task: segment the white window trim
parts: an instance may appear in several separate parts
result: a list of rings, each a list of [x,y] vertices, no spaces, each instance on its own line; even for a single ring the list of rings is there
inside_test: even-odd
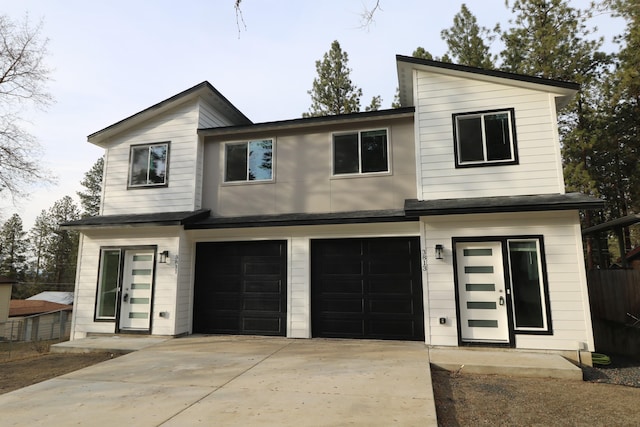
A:
[[[222,148],[221,154],[222,164],[221,170],[222,170],[221,184],[225,186],[244,185],[251,185],[271,183],[275,183],[276,169],[276,137],[266,137],[264,138],[254,138],[243,140],[227,141],[221,144]],[[250,142],[259,141],[265,141],[269,139],[272,143],[271,175],[271,179],[251,180],[248,179],[249,171],[248,151]],[[247,144],[247,179],[235,181],[226,181],[227,163],[227,145],[237,145],[239,144]]]
[[[355,129],[355,130],[335,132],[331,134],[330,138],[331,154],[330,163],[331,161],[331,178],[333,179],[350,178],[368,176],[377,176],[392,175],[391,164],[392,166],[391,139],[390,127],[374,127],[376,128]],[[383,130],[386,132],[387,158],[387,171],[367,172],[362,172],[361,135],[362,133],[372,131],[380,131]],[[335,174],[335,151],[334,136],[349,135],[355,133],[358,135],[358,172],[353,173]]]
[[[170,141],[166,141],[162,142],[147,143],[137,144],[133,144],[129,146],[129,161],[127,183],[127,188],[132,189],[166,187],[169,185],[169,172],[170,150]],[[158,146],[166,146],[165,176],[164,183],[158,183],[132,184],[131,180],[133,173],[133,153],[134,149],[146,147],[148,152],[152,147],[156,147]],[[149,171],[147,168],[147,181]]]
[[[456,167],[464,167],[489,165],[512,164],[517,163],[518,159],[516,151],[517,147],[514,124],[515,120],[514,115],[514,110],[510,108],[495,110],[467,113],[458,113],[454,114],[455,137],[456,153]],[[508,118],[510,151],[511,156],[509,159],[491,160],[487,160],[487,147],[484,116],[503,114],[507,113]],[[461,158],[462,151],[458,137],[459,133],[458,123],[460,118],[476,118],[481,117],[481,125],[483,149],[483,154],[484,160],[480,161],[462,161]]]

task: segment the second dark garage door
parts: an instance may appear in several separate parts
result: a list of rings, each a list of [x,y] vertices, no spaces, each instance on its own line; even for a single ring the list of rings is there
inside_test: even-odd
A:
[[[313,336],[322,337],[424,340],[424,322],[419,237],[399,237],[393,238],[338,239],[313,240],[311,245],[312,329]]]
[[[287,274],[286,251],[286,241],[258,241],[256,242],[204,242],[196,244],[196,257],[193,329],[194,333],[247,334],[258,335],[286,335],[286,280]]]

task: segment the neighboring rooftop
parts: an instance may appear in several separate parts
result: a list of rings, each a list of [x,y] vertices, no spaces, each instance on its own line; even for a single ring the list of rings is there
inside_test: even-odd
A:
[[[52,302],[60,304],[69,305],[73,305],[74,296],[74,292],[49,291],[45,291],[40,293],[26,299],[27,300],[39,300]]]
[[[18,317],[60,311],[69,311],[73,309],[73,306],[65,304],[61,304],[48,301],[36,300],[10,300],[9,317]]]

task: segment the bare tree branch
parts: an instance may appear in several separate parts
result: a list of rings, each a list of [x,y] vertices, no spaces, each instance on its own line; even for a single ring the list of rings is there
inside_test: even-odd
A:
[[[234,3],[234,7],[236,15],[236,23],[238,30],[238,38],[240,38],[240,34],[243,26],[244,28],[245,32],[247,27],[243,17],[242,11],[240,6],[242,1],[243,0],[235,0]]]
[[[0,15],[0,193],[7,191],[14,199],[25,195],[24,186],[34,182],[53,181],[39,163],[40,147],[32,136],[21,126],[22,118],[20,113],[25,106],[45,107],[52,102],[52,98],[46,87],[49,80],[49,69],[44,66],[44,59],[47,54],[47,40],[41,37],[42,22],[32,27],[26,15],[23,21],[12,21],[7,15]]]
[[[367,29],[371,26],[371,24],[375,23],[375,15],[377,11],[382,11],[380,4],[380,0],[376,0],[374,6],[370,9],[365,6],[361,15],[361,24],[360,28]]]

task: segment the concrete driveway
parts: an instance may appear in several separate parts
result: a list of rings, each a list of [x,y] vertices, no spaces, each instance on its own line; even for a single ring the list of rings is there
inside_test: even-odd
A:
[[[91,367],[0,396],[0,424],[21,426],[30,425],[62,426],[77,425],[106,426],[122,425],[131,426],[272,426],[340,426],[344,425],[367,426],[429,426],[437,424],[431,381],[428,350],[422,342],[346,340],[297,340],[282,338],[224,336],[206,337],[191,336],[167,341]]]

